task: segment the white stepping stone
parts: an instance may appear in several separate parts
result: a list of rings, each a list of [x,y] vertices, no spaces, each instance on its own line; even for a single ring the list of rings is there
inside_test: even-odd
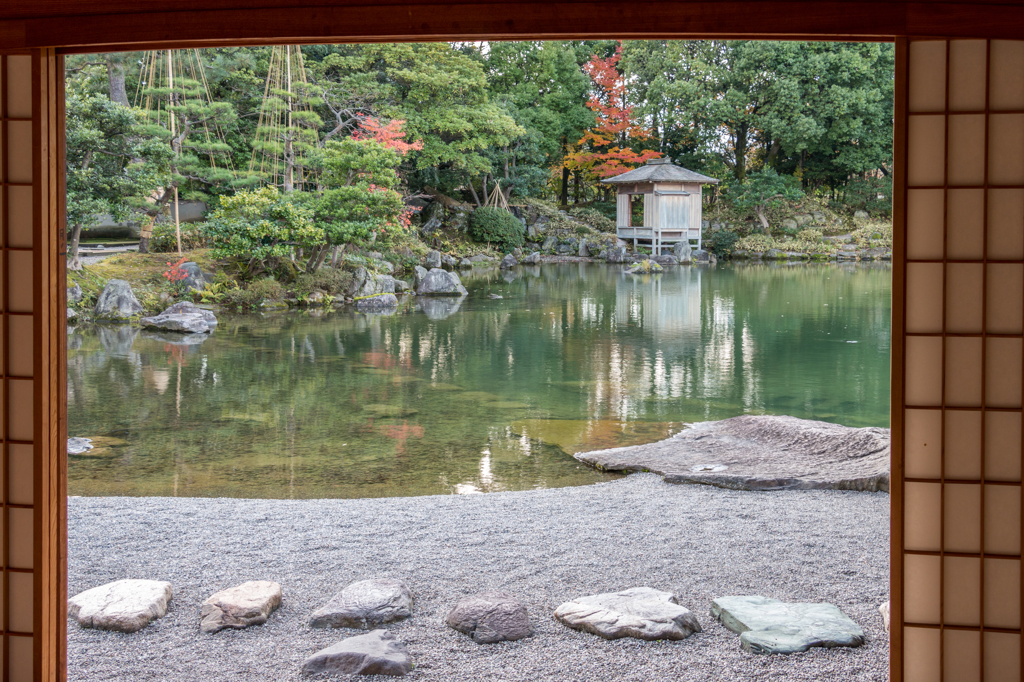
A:
[[[617,592],[581,597],[560,605],[553,616],[568,627],[592,633],[607,639],[630,637],[646,640],[681,640],[702,629],[694,614],[678,604],[675,595],[647,587],[640,587]]]
[[[76,619],[79,624],[84,627],[131,633],[140,630],[154,620],[164,616],[173,593],[171,582],[131,579],[124,579],[87,590],[69,599],[68,604],[69,616]]]
[[[269,617],[282,603],[282,589],[279,583],[268,581],[251,581],[217,592],[202,603],[200,615],[202,632],[213,633],[227,628],[240,629],[265,623]]]

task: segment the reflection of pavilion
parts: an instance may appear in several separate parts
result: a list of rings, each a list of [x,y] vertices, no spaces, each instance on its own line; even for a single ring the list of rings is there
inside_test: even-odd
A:
[[[636,323],[655,335],[681,336],[685,335],[699,338],[701,330],[701,278],[702,272],[700,268],[682,267],[662,274],[647,276],[624,275],[616,282],[616,324]]]

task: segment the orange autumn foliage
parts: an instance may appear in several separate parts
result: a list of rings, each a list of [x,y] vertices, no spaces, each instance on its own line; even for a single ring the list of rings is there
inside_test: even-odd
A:
[[[639,124],[633,116],[633,108],[625,104],[626,82],[616,67],[622,56],[622,44],[620,40],[614,55],[604,60],[594,55],[583,68],[591,78],[595,88],[586,105],[596,116],[595,125],[584,134],[577,144],[578,149],[566,156],[565,166],[571,170],[583,171],[593,179],[602,179],[619,175],[648,160],[663,156],[660,152],[649,150],[638,153],[629,148],[630,142],[645,140],[651,136],[650,131]]]

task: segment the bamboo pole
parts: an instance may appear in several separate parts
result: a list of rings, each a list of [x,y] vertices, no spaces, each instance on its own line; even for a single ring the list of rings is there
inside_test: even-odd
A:
[[[173,111],[170,108],[170,103],[173,99],[173,67],[172,50],[167,49],[168,81],[170,91],[169,96],[169,117],[172,140],[172,145],[176,133],[175,128],[175,119]],[[180,257],[182,254],[181,239],[179,217],[179,201],[177,184],[174,185],[174,213],[177,253]],[[178,155],[177,145],[174,145],[175,156]]]

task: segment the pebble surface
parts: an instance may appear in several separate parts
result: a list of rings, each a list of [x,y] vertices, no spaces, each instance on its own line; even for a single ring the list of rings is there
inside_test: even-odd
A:
[[[636,474],[620,480],[582,487],[478,495],[348,500],[263,500],[117,497],[69,499],[69,595],[124,577],[172,581],[175,591],[167,615],[135,634],[94,631],[68,621],[68,681],[298,681],[304,658],[362,630],[315,630],[306,625],[310,614],[350,582],[382,576],[404,580],[415,596],[412,619],[385,626],[409,648],[416,666],[408,679],[440,681],[608,681],[639,682],[728,680],[887,681],[888,647],[878,605],[888,598],[889,495],[882,493],[835,491],[743,492],[702,486],[669,484],[652,474]],[[857,649],[817,649],[787,657],[743,653],[738,638],[708,616],[713,597],[755,594],[784,600],[834,603],[864,629],[868,643]],[[698,618],[704,631],[682,641],[607,640],[563,627],[551,617],[556,606],[574,597],[621,590],[640,585],[673,592]],[[511,592],[527,605],[536,633],[525,640],[482,646],[445,625],[446,615],[462,597],[494,588]],[[199,630],[199,604],[217,591],[252,579],[281,582],[284,593],[282,606],[263,626],[205,634]]]

